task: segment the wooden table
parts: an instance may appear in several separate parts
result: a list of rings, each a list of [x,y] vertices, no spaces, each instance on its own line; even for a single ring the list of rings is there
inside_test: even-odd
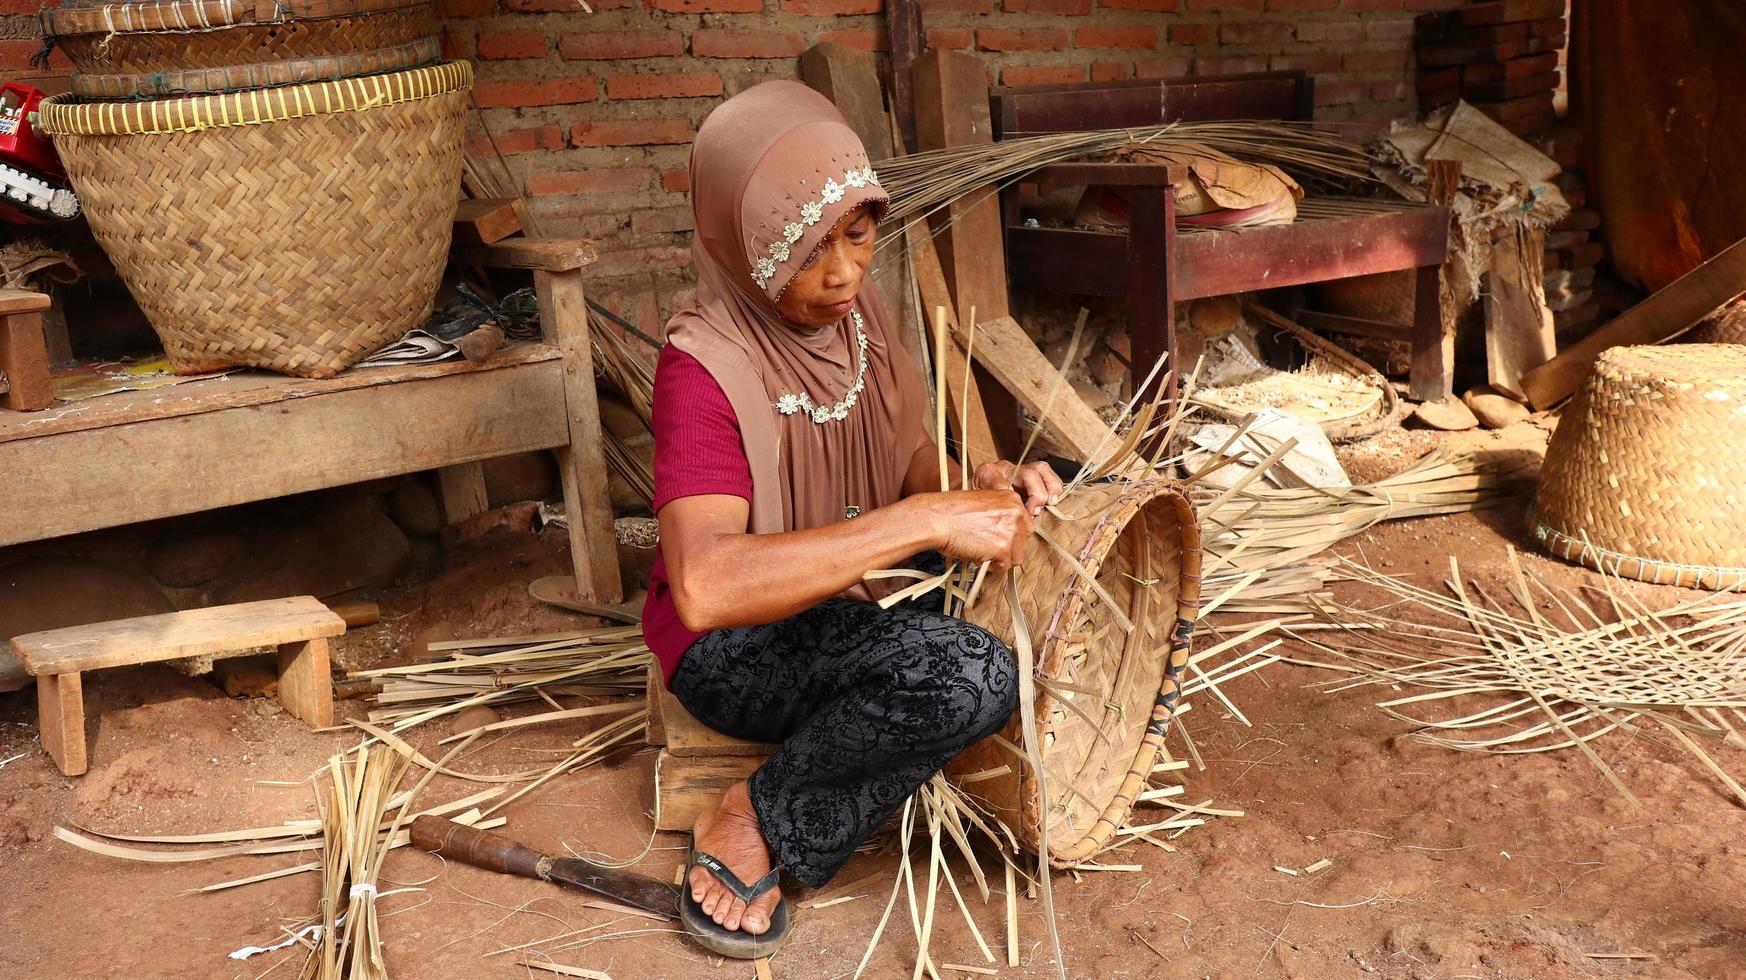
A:
[[[331,379],[309,380],[251,371],[146,391],[118,393],[26,413],[0,410],[0,545],[38,540],[425,470],[439,470],[450,521],[485,508],[479,461],[525,451],[555,449],[559,458],[578,593],[602,604],[622,600],[580,269],[592,259],[592,246],[541,244],[463,249],[469,262],[533,267],[545,342],[514,345],[486,361],[351,370]]]

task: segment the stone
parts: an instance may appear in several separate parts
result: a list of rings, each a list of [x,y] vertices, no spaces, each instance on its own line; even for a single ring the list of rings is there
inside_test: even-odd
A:
[[[158,583],[173,588],[192,588],[216,579],[230,569],[248,553],[247,543],[239,534],[219,529],[201,529],[184,532],[176,531],[170,532],[153,544],[146,554],[145,562],[147,570]]]
[[[414,535],[429,536],[438,533],[444,525],[442,511],[436,493],[425,478],[414,477],[401,484],[389,498],[387,513],[404,532]]]
[[[268,698],[276,696],[278,677],[275,657],[264,655],[249,655],[218,660],[212,667],[212,680],[230,697]]]
[[[490,706],[476,705],[459,711],[453,716],[449,728],[450,734],[462,734],[500,720],[500,714]]]
[[[528,500],[489,510],[446,527],[440,534],[443,547],[451,549],[461,544],[497,531],[522,534],[532,533],[539,506],[538,501]]]
[[[1194,301],[1190,308],[1189,323],[1207,337],[1214,337],[1227,333],[1243,323],[1243,318],[1241,302],[1236,296],[1213,296]]]
[[[1094,413],[1108,407],[1112,402],[1112,398],[1102,387],[1083,381],[1072,382],[1073,389]]]
[[[554,459],[546,450],[514,454],[485,461],[482,466],[489,506],[499,507],[522,501],[536,501],[551,498],[558,486],[558,476]]]
[[[1100,346],[1088,359],[1088,369],[1093,379],[1100,385],[1111,385],[1128,376],[1128,365],[1109,350]]]
[[[275,534],[248,572],[221,589],[219,601],[229,603],[302,595],[328,598],[351,591],[385,586],[393,582],[410,564],[411,548],[405,533],[369,498],[355,498]]]
[[[1415,408],[1412,414],[1413,419],[1428,427],[1444,431],[1462,431],[1472,429],[1478,426],[1478,420],[1470,409],[1459,400],[1451,397],[1439,401],[1422,403]]]
[[[1502,429],[1514,424],[1528,420],[1531,414],[1529,408],[1488,386],[1480,386],[1469,390],[1463,397],[1463,403],[1470,409],[1481,425],[1488,429]]]
[[[90,559],[58,556],[26,558],[0,567],[0,641],[25,633],[175,611],[172,603],[147,575]],[[0,642],[0,692],[16,690],[35,683],[4,642]]]

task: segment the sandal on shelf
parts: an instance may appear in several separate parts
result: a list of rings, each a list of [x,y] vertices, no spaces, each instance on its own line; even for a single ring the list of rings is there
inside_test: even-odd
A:
[[[769,930],[759,936],[739,930],[730,930],[715,922],[692,896],[688,870],[686,883],[682,886],[681,921],[686,934],[705,949],[722,956],[737,959],[755,959],[774,955],[787,937],[790,930],[790,921],[786,898],[780,899],[771,914]],[[692,847],[689,867],[701,867],[717,878],[731,893],[749,906],[777,885],[780,868],[774,868],[750,887],[716,858]]]

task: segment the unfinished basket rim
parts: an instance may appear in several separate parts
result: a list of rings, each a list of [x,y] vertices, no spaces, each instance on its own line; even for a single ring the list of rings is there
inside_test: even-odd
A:
[[[83,103],[68,96],[54,96],[40,104],[40,130],[51,136],[157,135],[272,123],[325,114],[366,110],[465,90],[472,84],[471,62],[462,60],[391,73],[246,92],[138,102]]]
[[[167,0],[155,3],[110,3],[91,6],[46,8],[39,15],[45,37],[53,38],[85,34],[112,34],[146,32],[189,33],[249,25],[282,23],[295,20],[357,16],[429,5],[434,0],[263,0],[253,3],[230,0]]]
[[[296,84],[308,84],[423,67],[441,58],[441,40],[433,34],[405,44],[356,51],[346,54],[175,71],[106,74],[74,73],[69,81],[73,94],[83,100],[122,100],[207,94],[219,94]]]

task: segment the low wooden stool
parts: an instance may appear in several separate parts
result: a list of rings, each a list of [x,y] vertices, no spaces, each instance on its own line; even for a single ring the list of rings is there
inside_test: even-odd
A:
[[[18,411],[34,411],[48,408],[53,402],[50,380],[50,364],[42,313],[52,305],[49,295],[20,289],[0,289],[0,382],[0,407]]]
[[[659,662],[651,661],[648,684],[648,720],[646,742],[663,747],[657,758],[655,783],[658,802],[657,830],[690,832],[699,816],[717,801],[729,786],[750,776],[779,746],[775,744],[737,740],[710,729],[691,715],[665,687]]]
[[[81,672],[104,668],[134,665],[276,645],[278,649],[278,699],[286,709],[316,729],[332,725],[333,702],[327,638],[345,633],[345,620],[315,598],[304,596],[188,610],[19,635],[11,640],[12,648],[30,675],[37,677],[40,734],[42,745],[65,775],[80,775],[88,770]]]

